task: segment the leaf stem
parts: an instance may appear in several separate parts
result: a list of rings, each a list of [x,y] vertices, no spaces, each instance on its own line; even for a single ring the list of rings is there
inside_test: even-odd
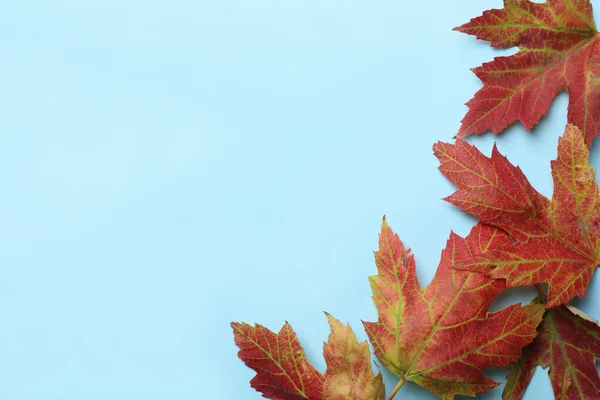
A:
[[[541,287],[542,286],[538,283],[536,283],[535,286],[540,296],[546,296],[546,295]]]
[[[395,396],[406,381],[404,377],[403,377],[398,383],[394,389],[391,394],[388,398],[388,400],[392,400]]]

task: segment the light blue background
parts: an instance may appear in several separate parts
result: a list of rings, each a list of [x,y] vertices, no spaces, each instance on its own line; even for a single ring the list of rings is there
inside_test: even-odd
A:
[[[323,310],[352,325],[363,341],[366,337],[359,321],[377,319],[366,276],[376,273],[372,258],[382,214],[416,255],[421,283],[430,281],[451,227],[464,236],[474,221],[440,199],[454,190],[438,171],[430,146],[437,140],[451,141],[467,108],[463,105],[481,85],[469,69],[502,53],[450,29],[489,8],[502,6],[501,0],[461,0],[426,2],[356,0],[82,1],[3,1],[0,7],[0,184],[0,399],[112,399],[260,399],[247,383],[254,374],[237,359],[229,321],[261,322],[276,330],[287,320],[293,325],[315,366],[324,370],[321,347],[329,332]],[[547,117],[531,134],[515,125],[499,138],[499,149],[522,168],[542,194],[551,195],[549,161],[555,156],[556,142],[565,125],[567,96],[562,94]],[[546,372],[538,371],[526,399],[548,398],[552,395]],[[581,307],[596,318],[600,317],[598,279]],[[434,398],[411,383],[399,392],[402,399]],[[514,290],[499,303],[530,299],[531,290]],[[471,141],[488,153],[495,138],[488,135]],[[594,165],[600,163],[598,143],[593,148]],[[501,388],[479,398],[498,398]],[[385,374],[390,391],[397,380]],[[505,370],[491,371],[501,381]]]

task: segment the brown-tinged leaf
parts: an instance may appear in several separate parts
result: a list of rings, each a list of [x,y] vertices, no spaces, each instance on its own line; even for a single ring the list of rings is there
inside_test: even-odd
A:
[[[490,129],[496,134],[513,122],[519,119],[527,130],[531,129],[548,110],[554,97],[565,88],[569,93],[568,121],[583,130],[586,144],[590,146],[593,138],[598,135],[600,128],[600,37],[595,26],[590,0],[548,0],[545,4],[526,0],[504,0],[504,9],[493,9],[455,29],[490,42],[493,47],[507,48],[518,45],[519,51],[511,56],[499,57],[472,70],[482,81],[484,85],[467,104],[469,108],[458,133],[459,137],[474,133],[478,134]]]
[[[328,314],[331,331],[328,342],[324,343],[324,355],[327,366],[325,377],[325,399],[339,400],[354,399],[384,399],[385,391],[381,374],[373,375],[371,364],[371,354],[367,341],[358,343],[356,338],[350,327],[343,324]]]
[[[327,313],[331,331],[328,341],[324,345],[324,354],[328,370],[324,375],[317,371],[308,361],[295,333],[289,324],[285,324],[277,334],[258,324],[254,326],[244,323],[232,323],[235,342],[240,349],[238,356],[249,367],[258,373],[251,381],[251,386],[258,391],[266,398],[278,400],[298,400],[302,399],[317,400],[382,400],[386,396],[381,374],[373,375],[369,348],[366,342],[358,343],[356,337],[349,326],[345,326]]]
[[[487,313],[488,308],[495,297],[505,289],[505,281],[490,279],[481,274],[452,270],[456,252],[466,251],[474,254],[485,253],[489,248],[508,243],[509,239],[502,231],[481,224],[475,227],[466,240],[452,233],[437,271],[431,283],[423,290],[417,282],[414,257],[393,232],[384,219],[379,240],[379,249],[375,254],[378,274],[370,278],[374,301],[378,310],[378,322],[364,324],[377,356],[388,369],[401,378],[400,387],[405,380],[414,382],[444,399],[453,399],[455,395],[472,395],[494,388],[498,384],[482,374],[482,369],[492,366],[504,366],[518,359],[522,347],[530,343],[536,335],[536,328],[544,311],[544,305],[512,306],[498,312]]]
[[[595,360],[600,358],[600,327],[588,317],[580,311],[573,312],[573,308],[562,305],[546,311],[538,329],[539,333],[535,340],[523,350],[522,356],[519,361],[510,365],[507,377],[507,382],[503,394],[503,400],[517,400],[522,397],[534,373],[537,366],[550,367],[549,372],[556,400],[587,400],[600,399],[600,379],[596,366]],[[535,299],[540,304],[543,300]]]

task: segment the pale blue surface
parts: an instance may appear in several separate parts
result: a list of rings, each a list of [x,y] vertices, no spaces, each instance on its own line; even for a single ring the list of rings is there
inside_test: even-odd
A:
[[[247,383],[254,374],[237,359],[229,321],[260,322],[276,330],[287,320],[293,325],[315,366],[324,369],[320,349],[329,332],[323,310],[352,325],[362,339],[366,338],[359,321],[377,318],[366,276],[376,272],[372,258],[382,214],[416,255],[421,282],[430,281],[451,227],[464,236],[474,221],[440,200],[453,190],[439,172],[430,147],[436,140],[451,140],[466,109],[463,104],[481,85],[469,69],[501,53],[450,29],[492,7],[501,7],[501,0],[455,0],[442,2],[289,0],[199,1],[20,1],[3,1],[0,7],[0,100],[0,180],[3,190],[0,202],[0,398],[13,400],[260,399]],[[529,135],[516,125],[499,138],[499,149],[522,168],[541,192],[552,194],[549,166],[565,123],[567,97],[563,94],[552,108],[550,116]],[[538,371],[526,399],[549,398],[551,391],[546,372]],[[600,292],[597,277],[582,308],[598,319]],[[402,388],[400,399],[433,399],[411,383]],[[472,141],[488,153],[495,138],[488,135]],[[532,292],[515,290],[515,298],[527,300]],[[595,166],[600,163],[598,142],[593,149]],[[500,389],[479,398],[499,398]],[[390,391],[396,379],[386,375]],[[503,380],[504,369],[493,376]]]

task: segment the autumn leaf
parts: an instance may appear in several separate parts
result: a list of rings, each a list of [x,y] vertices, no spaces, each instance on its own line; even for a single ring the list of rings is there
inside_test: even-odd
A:
[[[600,379],[596,366],[595,360],[600,358],[600,328],[596,322],[587,318],[578,310],[564,305],[547,310],[542,321],[538,329],[539,333],[535,340],[523,350],[523,354],[519,361],[510,365],[507,377],[507,382],[503,394],[503,400],[517,400],[522,397],[534,373],[537,366],[550,367],[549,373],[556,399],[565,400],[581,400],[600,399]],[[536,299],[537,304],[544,300]]]
[[[504,48],[518,46],[519,52],[510,56],[499,57],[472,70],[482,81],[484,85],[467,104],[469,109],[456,136],[460,137],[475,133],[479,134],[489,129],[497,134],[518,118],[527,130],[531,129],[548,110],[554,97],[566,87],[569,95],[568,121],[582,129],[588,148],[600,129],[600,57],[599,36],[593,19],[592,6],[589,0],[550,0],[541,4],[526,0],[504,0],[504,9],[493,9],[455,29],[490,42],[493,47]]]
[[[464,254],[459,256],[455,268],[483,272],[493,278],[505,278],[509,287],[528,285],[544,282],[549,284],[548,306],[553,307],[567,302],[577,295],[583,298],[595,269],[600,261],[600,195],[594,177],[594,169],[589,163],[589,152],[584,143],[583,134],[577,127],[569,125],[558,145],[558,158],[551,163],[554,188],[552,200],[545,198],[532,187],[520,169],[514,166],[494,147],[491,157],[487,157],[474,147],[460,139],[455,144],[437,143],[434,147],[434,152],[439,159],[441,172],[458,187],[458,191],[445,199],[478,218],[484,223],[503,229],[515,239],[515,243],[498,246],[486,253],[473,256]]]
[[[295,333],[289,324],[285,324],[277,334],[258,324],[254,326],[243,323],[232,323],[235,342],[240,349],[238,356],[249,367],[258,373],[251,381],[251,386],[258,391],[266,398],[280,400],[298,400],[302,399],[317,400],[380,400],[385,398],[385,390],[381,374],[373,375],[372,371],[370,350],[366,342],[358,343],[356,337],[349,326],[345,326],[327,313],[331,331],[329,338],[323,347],[327,370],[324,375],[317,371],[308,361]]]
[[[456,251],[467,251],[476,254],[509,242],[507,236],[501,231],[488,226],[477,225],[466,239],[451,235],[434,278],[426,288],[422,289],[417,281],[414,257],[393,232],[384,219],[379,240],[379,249],[375,254],[378,274],[370,278],[373,294],[379,317],[377,322],[363,322],[377,356],[390,371],[401,378],[390,399],[406,381],[411,381],[432,392],[443,399],[453,399],[455,395],[473,395],[494,388],[497,383],[483,375],[481,369],[492,366],[504,366],[519,358],[522,347],[530,343],[536,335],[536,328],[544,311],[544,305],[512,306],[498,312],[487,313],[488,308],[496,296],[505,289],[505,282],[491,279],[479,274],[451,269]]]
[[[334,318],[327,314],[332,332],[328,341],[324,345],[324,354],[327,366],[327,370],[325,374],[325,399],[339,400],[356,399],[384,399],[385,391],[381,374],[373,377],[371,363],[371,354],[367,342],[358,343],[354,334],[349,326],[345,326]]]

